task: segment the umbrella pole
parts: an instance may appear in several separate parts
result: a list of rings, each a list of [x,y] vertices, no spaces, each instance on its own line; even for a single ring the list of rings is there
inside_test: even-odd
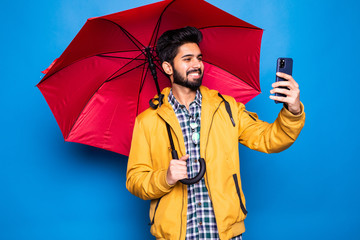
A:
[[[149,65],[150,70],[154,80],[159,98],[158,97],[159,103],[157,107],[150,99],[150,106],[154,108],[161,107],[163,98],[164,97],[161,93],[158,82],[156,67],[153,61],[153,60],[150,47],[146,47],[145,50]],[[200,166],[200,170],[198,174],[193,178],[183,179],[179,181],[182,183],[188,185],[194,184],[200,181],[204,175],[206,171],[206,167],[205,160],[202,158],[199,159]],[[179,159],[178,156],[177,152],[174,146],[173,140],[169,124],[166,121],[166,124],[168,135],[170,141],[172,158],[175,159]]]
[[[156,67],[153,61],[151,52],[150,51],[150,47],[146,47],[148,48],[145,48],[147,58],[149,63],[149,67],[152,75],[155,82],[156,87],[158,95],[159,97],[161,93],[161,91],[160,90],[157,76]],[[162,103],[162,102],[160,103],[159,101],[160,107]]]

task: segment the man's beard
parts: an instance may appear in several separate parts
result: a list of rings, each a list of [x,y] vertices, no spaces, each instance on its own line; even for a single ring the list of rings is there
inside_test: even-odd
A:
[[[174,83],[188,88],[194,91],[197,91],[201,85],[202,83],[202,79],[203,77],[201,69],[195,70],[191,70],[186,73],[186,77],[187,78],[182,77],[177,70],[173,67],[174,74],[173,72]],[[194,81],[189,81],[188,77],[187,76],[193,72],[199,72],[200,77],[198,79],[194,79]]]

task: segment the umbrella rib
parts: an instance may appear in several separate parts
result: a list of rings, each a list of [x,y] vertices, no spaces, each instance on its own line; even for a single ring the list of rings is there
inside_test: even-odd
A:
[[[153,32],[149,45],[151,45],[151,44],[154,39],[154,45],[153,43],[154,47],[156,43],[155,40],[157,39],[160,28],[161,20],[164,13],[170,5],[174,3],[176,1],[174,0],[170,2],[163,10],[160,15],[156,25]],[[155,39],[154,37],[155,35]]]
[[[137,49],[135,50],[118,51],[104,52],[96,55],[99,55],[97,56],[112,58],[119,58],[128,59],[132,59],[134,58],[125,57],[121,57],[108,55],[106,54],[121,53],[126,53],[135,52],[139,52],[139,50]],[[141,53],[141,50],[140,51]]]
[[[251,85],[247,82],[240,78],[228,71],[220,67],[215,64],[211,63],[208,61],[202,60],[205,62],[222,70],[235,77],[239,79],[243,82],[245,83],[256,90],[260,92],[262,91],[259,89],[255,86],[255,87]]]
[[[134,49],[136,50],[131,50],[117,51],[112,51],[100,53],[101,54],[106,54],[117,53],[121,53],[136,52],[140,50],[138,49]]]
[[[99,18],[99,19],[107,21],[114,24],[119,27],[122,32],[128,37],[130,41],[132,41],[135,46],[141,51],[143,47],[144,49],[145,47],[145,46],[133,36],[124,28],[118,24],[110,20],[103,18]],[[135,42],[135,41],[142,46],[142,48],[138,46]]]
[[[146,62],[145,62],[141,64],[122,73],[118,75],[114,76],[114,74],[106,80],[105,79],[104,83],[107,82],[108,82],[127,73],[132,71],[146,64]],[[121,70],[123,67],[122,68],[117,71],[117,72]]]
[[[128,62],[123,66],[112,74],[108,79],[113,79],[111,78],[125,67],[131,63],[140,56],[143,54],[141,52],[139,55],[134,58],[130,61]]]
[[[74,122],[74,123],[71,127],[70,132],[69,130],[68,134],[65,139],[66,140],[69,136],[71,132],[83,111],[86,107],[90,101],[96,93],[104,84],[104,83],[109,82],[109,81],[114,79],[115,78],[119,77],[135,69],[142,66],[143,65],[145,65],[145,63],[142,63],[142,64],[119,75],[110,79],[105,80],[99,87],[100,88],[97,88],[89,99],[85,104],[83,108],[80,112],[78,116]]]
[[[135,52],[140,50],[129,50],[127,51],[123,51],[107,52],[98,54],[84,57],[76,60],[76,61],[73,62],[68,65],[62,67],[56,71],[47,76],[47,73],[43,78],[37,85],[37,86],[49,78],[53,75],[62,70],[76,63],[85,59],[90,58],[96,56],[107,57],[105,56],[100,56],[103,54],[113,53],[122,52]]]
[[[154,35],[155,31],[158,32],[157,28],[158,29],[159,29],[161,18],[161,14],[157,22],[151,37],[150,41],[148,45],[151,46],[152,40],[153,42],[154,37],[155,33]],[[156,40],[157,35],[157,33],[155,38]],[[153,45],[155,46],[155,41]]]
[[[136,59],[129,57],[125,57],[111,56],[107,56],[102,54],[98,54],[100,55],[96,55],[98,56],[106,58],[114,58],[118,59],[133,60],[138,60],[145,61],[142,59]]]

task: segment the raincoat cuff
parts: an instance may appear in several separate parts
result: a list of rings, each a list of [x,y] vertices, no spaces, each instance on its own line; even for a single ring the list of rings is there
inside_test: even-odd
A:
[[[283,110],[283,115],[288,118],[296,120],[299,119],[303,118],[305,114],[304,111],[304,106],[302,102],[300,102],[300,105],[301,113],[297,115],[295,115],[288,110],[284,105]]]
[[[169,190],[176,185],[171,185],[167,182],[166,178],[167,174],[167,169],[164,169],[163,172],[163,176],[164,177],[160,178],[160,182],[161,186],[165,188],[165,190]]]

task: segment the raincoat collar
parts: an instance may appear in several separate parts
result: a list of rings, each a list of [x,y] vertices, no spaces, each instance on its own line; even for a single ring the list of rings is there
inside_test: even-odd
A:
[[[174,111],[177,112],[180,107],[185,105],[180,104],[173,94],[171,88],[168,98],[169,103],[173,106]],[[202,100],[202,96],[199,90],[197,90],[194,101],[189,104],[196,104],[200,106],[201,107]]]
[[[207,143],[212,120],[212,119],[222,100],[218,95],[218,92],[214,90],[210,90],[204,86],[200,86],[200,92],[202,96],[201,111],[201,117],[200,140],[200,153],[201,157],[205,158],[205,150]],[[157,114],[167,122],[173,130],[178,141],[180,146],[181,156],[185,155],[186,151],[183,136],[179,122],[173,109],[171,105],[168,100],[171,89],[172,88],[168,87],[163,89],[162,94],[164,94],[163,102],[162,106],[157,109]]]
[[[211,90],[204,86],[200,86],[199,90],[201,95],[202,115],[203,116],[205,112],[206,117],[209,117],[208,114],[212,115],[215,110],[216,110],[218,106],[222,101],[222,99],[218,96],[218,92],[215,90]],[[163,94],[164,95],[163,102],[162,106],[157,109],[157,113],[161,116],[169,115],[169,117],[174,117],[176,118],[174,111],[171,112],[170,110],[173,110],[171,104],[169,103],[169,99],[168,99],[171,89],[172,88],[168,87],[162,90],[161,94]],[[196,98],[195,101],[197,101]],[[205,107],[205,109],[202,108]],[[207,106],[202,106],[205,105]]]

